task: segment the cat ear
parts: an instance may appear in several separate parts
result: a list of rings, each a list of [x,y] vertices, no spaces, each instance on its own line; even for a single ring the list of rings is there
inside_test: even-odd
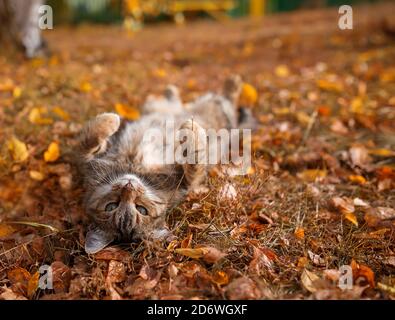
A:
[[[89,254],[94,254],[101,250],[111,243],[115,238],[113,235],[96,227],[88,232],[86,236],[85,243],[85,251]]]

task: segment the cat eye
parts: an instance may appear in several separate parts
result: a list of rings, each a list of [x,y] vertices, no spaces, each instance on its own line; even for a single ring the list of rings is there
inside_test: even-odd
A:
[[[105,211],[108,212],[115,210],[118,206],[119,204],[116,202],[110,202],[112,203],[108,203],[105,208]]]
[[[148,215],[148,211],[145,207],[140,205],[136,205],[136,209],[138,210],[140,214],[144,215]]]

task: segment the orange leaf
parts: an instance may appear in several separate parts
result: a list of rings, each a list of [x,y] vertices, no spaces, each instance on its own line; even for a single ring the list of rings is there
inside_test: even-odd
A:
[[[305,235],[305,232],[303,228],[297,228],[294,233],[295,237],[300,240],[304,239]]]
[[[27,291],[28,297],[31,298],[32,298],[38,287],[39,282],[40,274],[39,272],[35,272],[31,277],[28,282]]]
[[[15,229],[9,225],[2,223],[0,223],[0,238],[4,237],[8,237],[6,236],[10,235],[15,232]]]
[[[366,179],[362,176],[360,175],[349,175],[348,178],[351,182],[360,184],[362,185],[366,183]]]
[[[60,156],[60,152],[59,145],[57,142],[52,142],[49,146],[47,150],[44,154],[44,158],[45,162],[53,162],[57,160]]]
[[[351,212],[348,212],[344,214],[345,219],[346,219],[358,227],[358,223],[357,218],[355,214]]]
[[[229,280],[229,278],[226,272],[222,271],[216,271],[212,278],[213,282],[219,285],[224,285],[228,284]]]
[[[351,265],[354,281],[361,277],[366,279],[366,280],[373,289],[375,287],[374,274],[372,270],[367,266],[362,264],[357,263],[355,260],[352,260]]]
[[[297,174],[298,178],[308,182],[313,182],[317,180],[320,180],[326,177],[327,175],[327,171],[325,170],[311,169],[307,169]]]
[[[115,109],[118,114],[123,117],[129,120],[136,120],[140,118],[140,114],[139,110],[133,107],[130,107],[120,103],[116,103],[115,105]]]
[[[250,106],[255,105],[258,99],[258,93],[255,87],[250,84],[246,83],[243,84],[241,95],[240,98],[240,104]]]
[[[21,283],[25,284],[26,283],[30,280],[31,276],[30,272],[25,269],[21,267],[17,267],[7,272],[7,275],[8,279],[12,284]]]

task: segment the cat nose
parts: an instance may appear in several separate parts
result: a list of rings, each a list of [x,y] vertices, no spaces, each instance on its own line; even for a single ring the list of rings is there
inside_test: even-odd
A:
[[[134,195],[134,190],[132,185],[130,181],[122,188],[121,195],[121,199],[124,201],[132,200]]]

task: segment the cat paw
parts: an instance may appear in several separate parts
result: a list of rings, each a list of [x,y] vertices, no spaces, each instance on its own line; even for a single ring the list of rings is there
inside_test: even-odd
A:
[[[95,129],[99,137],[99,138],[104,139],[110,136],[111,136],[119,129],[120,125],[120,116],[114,113],[103,113],[99,115],[98,115],[95,120]]]

